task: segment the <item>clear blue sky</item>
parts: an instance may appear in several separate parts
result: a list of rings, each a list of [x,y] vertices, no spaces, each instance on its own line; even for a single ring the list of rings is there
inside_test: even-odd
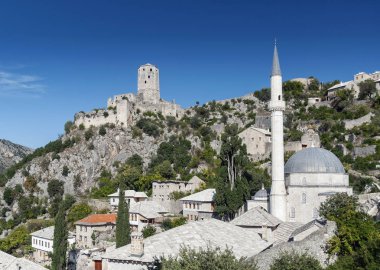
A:
[[[280,58],[284,79],[314,75],[324,82],[335,79],[349,80],[354,73],[361,71],[372,72],[380,69],[380,1],[218,1],[197,0],[187,1],[146,0],[142,1],[100,1],[2,0],[0,7],[0,137],[32,147],[39,147],[54,139],[63,132],[63,124],[79,111],[88,111],[94,108],[105,107],[107,98],[116,94],[136,91],[137,66],[147,62],[155,64],[160,68],[161,92],[162,97],[169,100],[174,99],[184,107],[192,106],[196,101],[205,102],[209,100],[240,96],[268,85],[274,38],[278,38]]]

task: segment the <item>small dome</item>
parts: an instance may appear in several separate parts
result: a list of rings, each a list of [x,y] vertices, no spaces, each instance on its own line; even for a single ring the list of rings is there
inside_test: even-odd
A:
[[[265,200],[268,196],[267,190],[266,190],[263,185],[262,188],[260,190],[255,193],[254,198],[255,199],[261,199],[265,198]]]
[[[291,173],[338,173],[342,174],[345,173],[344,167],[338,158],[331,152],[322,148],[310,147],[311,148],[306,148],[294,154],[290,158],[286,163],[284,169],[286,174]]]

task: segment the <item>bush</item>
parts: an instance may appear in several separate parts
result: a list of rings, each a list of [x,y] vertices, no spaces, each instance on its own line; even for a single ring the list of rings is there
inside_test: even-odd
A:
[[[160,130],[157,124],[152,119],[146,118],[141,118],[136,124],[136,126],[142,130],[143,132],[149,136],[158,137],[160,134]]]
[[[64,192],[64,183],[65,182],[54,179],[50,181],[49,181],[47,190],[48,192],[49,197],[51,198],[59,196],[62,196]]]
[[[91,128],[87,130],[84,135],[85,136],[85,140],[87,141],[91,139],[92,138],[94,134],[92,128]]]
[[[65,165],[64,164],[62,171],[62,176],[66,176],[64,177],[68,176],[69,172],[70,172],[69,168]]]
[[[156,228],[150,225],[146,226],[142,231],[143,237],[146,238],[152,236],[156,233]]]
[[[103,136],[106,135],[107,132],[105,127],[103,126],[102,125],[99,129],[99,135]]]
[[[161,258],[161,262],[157,262],[157,269],[174,270],[205,270],[203,269],[212,270],[230,269],[233,270],[257,270],[256,263],[248,261],[244,258],[237,259],[233,253],[230,249],[222,250],[219,248],[212,248],[209,246],[205,249],[191,249],[187,247],[182,247],[179,253],[178,257]]]
[[[273,261],[270,267],[270,270],[297,270],[297,269],[301,270],[305,269],[310,270],[321,270],[323,269],[320,264],[318,260],[311,256],[306,254],[307,253],[300,254],[293,252],[291,253],[287,252],[283,252],[280,256]]]
[[[11,205],[13,203],[14,199],[13,189],[12,188],[6,187],[3,193],[3,198],[5,202],[9,205]]]

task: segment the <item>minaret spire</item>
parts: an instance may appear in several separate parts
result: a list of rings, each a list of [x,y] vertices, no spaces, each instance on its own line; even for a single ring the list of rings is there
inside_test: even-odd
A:
[[[286,221],[287,204],[286,197],[286,192],[284,174],[284,152],[283,129],[283,113],[285,109],[285,103],[283,100],[282,83],[282,79],[279,61],[276,41],[275,41],[271,79],[271,100],[269,106],[271,113],[271,123],[272,145],[272,183],[270,197],[270,213],[282,221]]]
[[[279,60],[277,48],[277,42],[275,38],[274,52],[273,59],[272,72],[271,76],[280,75],[281,77],[281,72]]]

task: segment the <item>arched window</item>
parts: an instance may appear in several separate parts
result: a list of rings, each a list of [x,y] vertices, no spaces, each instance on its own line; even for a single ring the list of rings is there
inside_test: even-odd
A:
[[[302,199],[301,200],[302,204],[306,204],[306,193],[302,193]]]
[[[290,208],[290,213],[289,214],[290,218],[295,218],[295,208],[293,207]]]
[[[302,180],[302,185],[305,186],[306,184],[306,178],[305,176]]]
[[[318,218],[319,214],[318,210],[319,209],[315,208],[313,210],[313,216],[311,216],[315,219]]]
[[[281,95],[278,95],[278,100],[281,100]]]

